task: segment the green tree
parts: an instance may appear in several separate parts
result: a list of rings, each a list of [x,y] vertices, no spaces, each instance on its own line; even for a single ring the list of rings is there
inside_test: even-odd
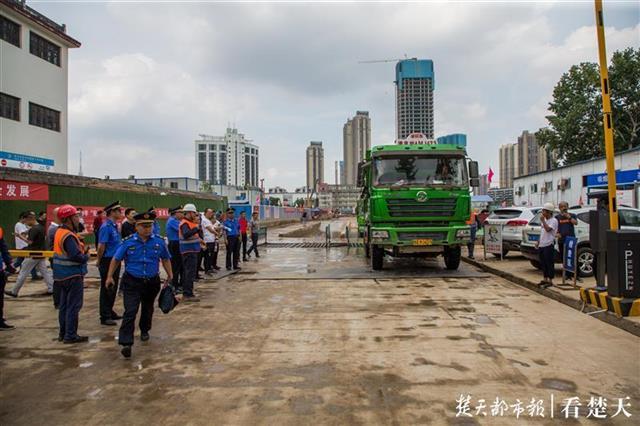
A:
[[[274,206],[280,206],[280,199],[276,197],[269,197],[269,205]]]
[[[558,161],[567,164],[604,155],[604,141],[602,120],[603,116],[599,68],[597,64],[585,62],[571,67],[561,78],[554,88],[552,101],[549,105],[550,115],[546,116],[549,126],[539,130],[536,135],[539,142],[556,153]],[[628,49],[613,54],[609,70],[615,147],[617,151],[640,145],[638,135],[640,129],[640,50]]]
[[[305,200],[303,198],[299,198],[295,200],[294,205],[294,206],[299,208],[300,207],[304,207]]]

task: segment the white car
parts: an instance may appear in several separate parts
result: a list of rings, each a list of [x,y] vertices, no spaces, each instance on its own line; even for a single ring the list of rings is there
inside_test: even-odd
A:
[[[586,277],[592,276],[594,272],[593,264],[594,256],[590,246],[589,229],[589,212],[595,208],[593,205],[588,207],[570,209],[569,212],[576,215],[578,223],[574,228],[576,236],[578,239],[577,264],[579,276]],[[522,231],[521,253],[528,259],[533,266],[539,269],[541,268],[538,255],[538,251],[534,244],[539,240],[540,232],[540,214],[538,213]],[[628,229],[640,231],[640,210],[627,207],[619,207],[619,223],[621,229]],[[556,241],[555,260],[556,263],[562,263],[562,257],[558,250],[558,246]],[[555,211],[554,216],[559,212]]]
[[[494,210],[486,220],[484,224],[497,225],[502,225],[503,257],[510,251],[519,251],[522,240],[522,230],[541,209],[541,207],[515,207],[501,208]]]

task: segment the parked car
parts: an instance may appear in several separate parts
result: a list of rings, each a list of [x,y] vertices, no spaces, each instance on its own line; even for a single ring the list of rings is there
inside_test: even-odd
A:
[[[578,240],[577,262],[578,275],[582,277],[589,277],[594,275],[594,266],[593,264],[594,256],[590,246],[589,235],[589,212],[595,208],[594,206],[585,207],[570,209],[569,211],[577,216],[578,223],[575,227],[575,233]],[[527,258],[534,267],[541,269],[541,265],[539,261],[538,250],[535,245],[540,236],[540,213],[537,213],[526,226],[522,229],[522,242],[520,248],[521,253]],[[640,231],[640,210],[627,207],[619,207],[619,221],[621,229],[630,229]],[[557,242],[555,244],[555,263],[562,263],[562,256],[559,251]]]
[[[492,225],[503,225],[502,234],[502,244],[503,250],[502,255],[505,256],[510,251],[519,251],[522,240],[522,230],[541,209],[541,207],[509,207],[494,210],[484,223]]]

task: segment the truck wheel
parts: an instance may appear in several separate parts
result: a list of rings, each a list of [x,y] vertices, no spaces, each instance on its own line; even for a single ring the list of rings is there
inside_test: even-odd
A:
[[[537,269],[541,270],[542,268],[542,266],[540,262],[535,260],[530,260],[530,264]]]
[[[371,245],[371,264],[373,270],[382,270],[383,268],[384,249],[381,247],[375,245]]]
[[[457,270],[459,266],[461,258],[461,249],[460,245],[455,247],[449,247],[445,249],[444,256],[445,265],[448,270]]]

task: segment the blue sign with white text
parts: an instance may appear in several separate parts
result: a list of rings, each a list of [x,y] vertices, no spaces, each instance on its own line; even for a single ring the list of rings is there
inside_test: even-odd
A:
[[[640,181],[640,169],[633,170],[616,170],[616,185],[632,184]],[[586,175],[586,186],[589,187],[606,186],[608,182],[608,178],[607,173],[599,173],[599,174]]]
[[[576,271],[577,240],[577,237],[565,237],[564,240],[563,266],[563,270],[574,272]]]

